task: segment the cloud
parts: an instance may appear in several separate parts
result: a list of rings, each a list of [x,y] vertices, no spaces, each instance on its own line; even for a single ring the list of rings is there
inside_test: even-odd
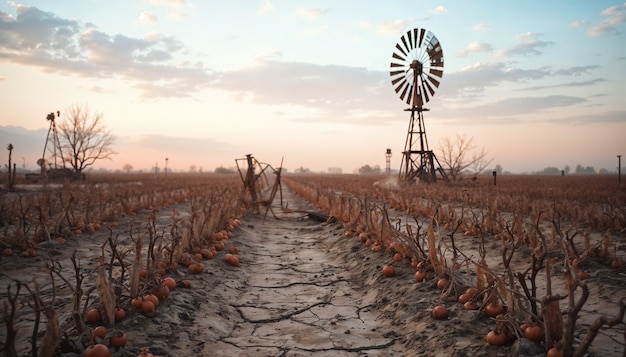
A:
[[[615,35],[620,33],[618,26],[626,22],[626,3],[620,5],[612,6],[602,11],[601,15],[605,16],[605,19],[599,24],[588,29],[588,35],[591,37],[595,37],[607,35]]]
[[[488,24],[480,23],[475,25],[471,28],[475,31],[486,31],[490,30],[491,26]]]
[[[553,69],[547,66],[531,69],[514,68],[502,62],[487,63],[479,62],[464,68],[457,72],[448,74],[444,73],[444,82],[437,96],[443,96],[446,100],[453,97],[456,102],[467,103],[475,101],[479,98],[483,98],[484,93],[488,87],[495,87],[501,84],[510,83],[525,83],[548,78],[562,76],[569,77],[577,75],[590,74],[599,66],[576,66],[567,68]],[[595,81],[600,81],[603,79],[595,79]]]
[[[205,138],[200,139],[196,138],[182,137],[178,137],[163,135],[146,135],[138,137],[119,137],[121,147],[136,148],[132,150],[138,150],[136,149],[160,152],[166,152],[171,157],[181,156],[184,157],[189,155],[189,153],[203,153],[207,151],[207,147],[217,151],[225,151],[233,146],[227,142]]]
[[[580,21],[575,21],[569,24],[568,27],[573,28],[580,28],[585,27],[589,25],[589,22],[586,20],[578,20]]]
[[[44,12],[35,7],[18,6],[16,18],[0,12],[0,60],[37,67],[48,72],[55,72],[78,76],[102,78],[118,78],[134,81],[144,98],[167,94],[171,96],[187,96],[201,88],[213,79],[212,72],[198,65],[180,61],[175,58],[184,56],[186,48],[176,37],[153,33],[148,34],[145,38],[134,38],[119,34],[112,35],[99,31],[92,25],[83,25],[75,21],[63,19],[50,12]]]
[[[539,40],[540,34],[536,33],[529,32],[521,34],[514,36],[518,43],[511,48],[507,50],[499,51],[498,54],[499,57],[510,57],[520,55],[524,56],[535,55],[539,55],[543,54],[542,48],[553,46],[555,43],[548,41],[543,41]]]
[[[561,108],[574,107],[588,103],[588,99],[576,96],[557,95],[549,95],[551,96],[513,97],[476,105],[466,105],[460,108],[433,111],[429,115],[443,122],[451,123],[482,125],[504,125],[546,123],[556,123],[560,124],[575,123],[584,124],[602,122],[626,122],[626,118],[613,113],[598,113],[593,115],[579,116],[562,116]]]
[[[441,5],[429,11],[432,13],[435,14],[440,14],[447,13],[448,9],[444,7],[446,6]]]
[[[489,113],[489,116],[515,116],[523,114],[535,113],[544,110],[570,106],[585,103],[586,99],[579,97],[559,95],[551,95],[553,96],[533,97],[528,97],[508,98],[474,108],[472,110],[482,113]]]
[[[275,59],[282,57],[282,52],[280,51],[273,51],[269,52],[261,53],[257,53],[254,55],[254,59],[257,60],[262,61],[266,60]]]
[[[192,7],[191,3],[186,0],[150,0],[149,3],[154,6],[161,7],[159,6],[174,8]]]
[[[600,66],[594,65],[588,65],[586,66],[575,66],[567,68],[559,69],[555,71],[554,70],[554,75],[573,76],[577,76],[585,74],[590,74],[594,70],[600,68]]]
[[[184,21],[189,19],[190,17],[189,15],[184,13],[178,12],[172,12],[168,13],[168,18],[179,21]]]
[[[286,120],[295,120],[288,109],[294,107],[306,109],[301,121],[327,121],[360,124],[382,124],[392,116],[394,108],[403,108],[391,85],[388,72],[356,67],[283,61],[279,51],[260,54],[250,66],[222,72],[213,71],[185,57],[189,49],[176,37],[154,32],[140,38],[102,32],[92,25],[81,24],[32,7],[20,7],[16,18],[0,12],[0,60],[40,68],[46,71],[93,78],[112,78],[126,80],[136,88],[142,98],[189,97],[204,89],[220,91],[253,103],[272,106],[283,112]],[[562,83],[559,87],[589,86],[602,82],[603,78],[589,78],[599,66],[592,66],[520,68],[503,62],[485,63],[479,62],[455,72],[445,72],[442,85],[435,94],[438,100],[443,99],[443,108],[462,102],[464,107],[486,101],[485,91],[503,84],[522,84],[531,89],[534,81],[549,77],[566,76],[584,76],[581,80]],[[527,101],[537,107],[543,106],[549,108],[583,103],[579,99],[552,97],[544,101],[526,96],[507,103],[519,112],[523,107],[522,102]],[[403,33],[412,20],[401,20],[383,24],[388,32]],[[488,44],[475,42],[462,51],[460,55],[492,50]],[[528,33],[516,38],[522,43],[536,41],[538,34]],[[494,113],[505,113],[504,104],[493,104]],[[92,91],[101,91],[101,87],[92,87]],[[535,86],[537,90],[551,87]],[[401,115],[396,120],[404,120]]]
[[[578,87],[582,87],[589,86],[601,83],[606,82],[606,80],[601,78],[597,78],[586,81],[580,81],[568,82],[559,84],[542,86],[538,86],[523,88],[515,91],[536,91],[540,90],[557,88]]]
[[[546,68],[527,70],[512,68],[501,62],[489,63],[478,62],[470,66],[468,66],[455,73],[447,74],[443,73],[446,81],[446,87],[453,88],[456,92],[453,96],[457,95],[466,90],[482,92],[487,87],[507,82],[516,82],[533,79],[540,79],[550,75],[551,72]]]
[[[475,53],[488,52],[492,51],[492,47],[488,44],[483,42],[471,42],[467,47],[462,50],[457,52],[457,56],[462,57],[466,57]]]
[[[335,65],[321,65],[299,62],[283,62],[268,60],[259,62],[255,65],[235,71],[221,73],[219,88],[234,92],[246,91],[253,95],[255,102],[267,104],[283,103],[286,98],[291,98],[291,104],[306,105],[313,102],[324,103],[329,106],[336,107],[344,105],[349,106],[362,99],[367,95],[367,88],[381,80],[387,79],[382,72],[370,71],[366,69]],[[364,88],[360,91],[354,91],[360,86]],[[344,94],[350,91],[350,95]],[[271,82],[271,86],[266,85]]]
[[[85,90],[96,93],[112,93],[114,92],[110,90],[102,87],[100,86],[91,86],[87,88],[85,88]]]
[[[558,121],[562,123],[577,124],[604,123],[614,124],[617,123],[626,123],[626,111],[608,111],[591,115],[587,115],[569,116],[558,119]]]
[[[249,67],[218,74],[220,78],[213,88],[231,93],[235,97],[263,105],[287,105],[308,108],[315,113],[294,120],[301,122],[325,122],[376,125],[395,120],[405,120],[400,116],[394,116],[392,110],[402,106],[393,90],[387,72],[337,65],[319,65],[307,63],[266,60]],[[435,96],[444,101],[440,111],[436,114],[450,118],[468,115],[473,120],[477,117],[508,117],[524,114],[539,113],[546,110],[585,104],[588,99],[575,96],[561,95],[508,98],[501,101],[475,105],[489,100],[484,94],[487,88],[509,83],[528,83],[546,78],[591,73],[595,66],[555,69],[548,67],[529,69],[513,68],[504,63],[476,63],[457,72],[444,75],[442,86]],[[445,104],[450,100],[466,100],[464,105],[458,111]],[[581,81],[578,86],[599,84],[603,79],[596,79],[588,83]],[[575,87],[576,83],[562,84],[563,87]]]
[[[34,7],[18,5],[15,18],[0,11],[0,47],[3,58],[12,58],[26,51],[30,51],[31,56],[39,55],[48,50],[54,50],[58,56],[76,57],[78,50],[78,44],[74,36],[79,30],[79,24],[75,21],[60,18],[49,12],[44,12]]]
[[[306,18],[304,19],[310,20],[314,20],[323,15],[328,13],[331,9],[308,8],[299,8],[294,11],[294,12],[296,16]]]
[[[357,114],[359,110],[369,112],[380,110],[387,107],[388,99],[395,97],[386,71],[371,71],[367,69],[336,65],[321,65],[299,62],[287,62],[267,60],[258,62],[253,66],[234,71],[219,73],[220,79],[214,84],[214,88],[231,93],[234,98],[245,98],[257,104],[268,105],[288,105],[309,108],[318,112],[322,116],[330,120],[360,121],[364,114]]]
[[[269,0],[263,0],[261,6],[258,11],[260,13],[258,14],[264,15],[274,10],[274,7],[273,3]]]
[[[404,33],[408,27],[416,21],[413,19],[405,19],[403,20],[396,20],[383,23],[377,26],[377,32],[386,35],[398,35]]]
[[[141,24],[152,24],[157,22],[158,18],[153,14],[147,11],[142,11],[139,16],[138,19],[138,23]]]

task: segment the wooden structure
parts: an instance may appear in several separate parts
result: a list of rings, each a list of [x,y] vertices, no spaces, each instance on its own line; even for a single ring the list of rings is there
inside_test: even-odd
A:
[[[270,210],[276,219],[277,218],[271,208],[274,199],[278,192],[280,195],[280,206],[283,207],[283,199],[281,181],[281,175],[283,160],[281,160],[281,166],[277,169],[273,168],[270,164],[260,162],[253,157],[252,154],[248,154],[245,158],[235,159],[238,171],[242,180],[244,191],[249,192],[252,204],[257,213],[261,214],[261,206],[265,206],[264,219]],[[273,181],[269,179],[266,174],[270,169],[274,175]]]

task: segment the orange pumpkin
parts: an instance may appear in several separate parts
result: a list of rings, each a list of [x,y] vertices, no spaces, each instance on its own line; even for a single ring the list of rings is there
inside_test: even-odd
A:
[[[444,319],[448,317],[449,316],[448,311],[444,306],[435,306],[432,311],[432,316],[436,319]]]
[[[394,267],[390,265],[387,265],[383,267],[382,272],[385,277],[391,277],[395,275],[395,269]]]
[[[487,334],[486,338],[486,342],[490,345],[495,346],[503,346],[506,342],[507,338],[505,333],[496,333],[495,331],[491,331]]]

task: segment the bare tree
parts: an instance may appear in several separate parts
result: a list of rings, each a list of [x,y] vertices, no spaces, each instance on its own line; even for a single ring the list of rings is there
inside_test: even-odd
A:
[[[127,163],[128,164],[123,165],[123,170],[127,172],[128,173],[129,173],[135,168],[132,165]]]
[[[479,174],[489,165],[492,160],[487,158],[487,151],[483,148],[479,151],[472,154],[471,158],[468,157],[471,151],[475,148],[472,137],[468,138],[466,134],[460,135],[456,133],[456,140],[453,141],[450,137],[444,137],[440,143],[440,152],[437,156],[439,160],[442,164],[444,169],[449,173],[453,180],[456,180],[460,173],[465,169],[472,168],[475,174]]]
[[[472,158],[470,162],[470,166],[473,171],[475,175],[481,174],[488,166],[491,163],[492,159],[487,159],[487,153],[484,147],[479,152],[475,152],[472,154]]]
[[[76,175],[80,176],[84,169],[94,164],[97,160],[104,159],[111,159],[113,155],[118,154],[113,149],[115,138],[106,127],[102,119],[103,113],[92,113],[88,106],[71,105],[67,110],[63,120],[58,126],[60,137],[61,156],[64,162],[70,165]]]

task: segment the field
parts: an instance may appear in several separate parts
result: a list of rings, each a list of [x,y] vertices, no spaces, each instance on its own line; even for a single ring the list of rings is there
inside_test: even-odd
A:
[[[147,175],[90,175],[88,182],[40,186],[18,185],[18,192],[2,192],[0,207],[0,249],[0,294],[3,322],[0,326],[0,341],[6,356],[112,355],[117,356],[246,355],[265,356],[504,356],[508,355],[625,356],[626,267],[626,187],[613,176],[500,176],[495,186],[490,176],[448,184],[402,186],[388,176],[354,175],[287,175],[282,178],[282,190],[271,203],[266,201],[272,182],[259,182],[260,203],[254,204],[238,175],[176,174],[158,177]]]

